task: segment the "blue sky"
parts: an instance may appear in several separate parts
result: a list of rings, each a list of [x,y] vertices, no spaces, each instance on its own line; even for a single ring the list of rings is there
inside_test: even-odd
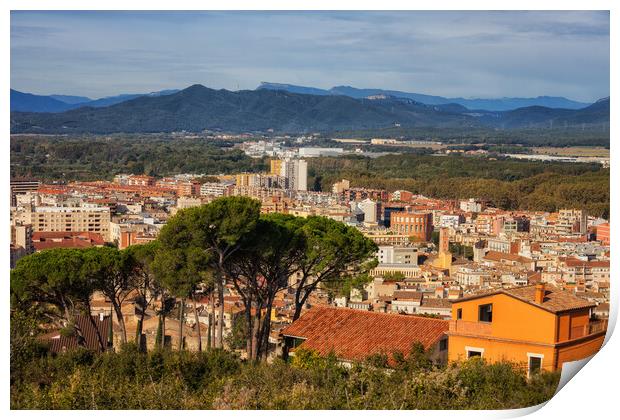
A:
[[[592,101],[609,95],[609,12],[515,12],[511,11],[489,12],[174,12],[100,12],[12,11],[11,16],[11,88],[39,94],[57,93],[89,96],[94,98],[122,93],[138,93],[173,88],[184,88],[196,82],[214,88],[253,89],[262,81],[287,83],[326,88],[338,85],[349,85],[362,88],[381,88],[454,97],[561,96],[583,101]]]

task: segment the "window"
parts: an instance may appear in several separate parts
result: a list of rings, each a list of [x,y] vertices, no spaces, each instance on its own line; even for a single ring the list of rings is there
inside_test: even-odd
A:
[[[441,340],[439,344],[439,349],[440,351],[444,351],[447,350],[448,346],[448,340],[444,338],[444,339]]]
[[[528,353],[528,377],[530,377],[540,372],[542,368],[542,365],[543,355],[536,354],[532,354]]]
[[[458,320],[462,319],[462,308],[458,308],[460,309],[457,309],[456,315],[456,319]]]
[[[487,304],[485,305],[480,305],[479,308],[479,321],[482,322],[492,322],[492,304]]]
[[[468,359],[474,357],[478,357],[482,358],[482,351],[472,350],[468,350],[467,353],[467,357]]]

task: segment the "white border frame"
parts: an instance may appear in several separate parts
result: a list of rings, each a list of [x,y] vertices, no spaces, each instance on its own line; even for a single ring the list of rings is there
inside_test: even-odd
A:
[[[444,0],[428,2],[396,0],[377,2],[366,0],[333,2],[323,0],[288,2],[280,0],[268,0],[260,3],[243,0],[230,0],[226,2],[203,2],[196,0],[178,0],[173,3],[160,0],[149,2],[110,0],[105,2],[98,0],[87,2],[68,0],[43,1],[39,0],[9,0],[2,3],[4,12],[0,16],[0,30],[5,34],[2,40],[4,65],[1,69],[4,92],[8,92],[10,85],[10,46],[10,10],[198,10],[202,9],[219,10],[327,10],[331,9],[348,10],[528,10],[537,11],[576,10],[610,10],[610,89],[612,112],[616,109],[614,104],[620,93],[614,74],[618,74],[620,51],[617,40],[620,26],[620,3],[612,0],[566,0],[559,2],[552,0],[528,0],[499,2],[492,0],[476,0],[466,3],[456,0]],[[580,418],[604,416],[617,407],[617,385],[620,374],[620,366],[617,362],[617,355],[620,350],[620,339],[613,335],[620,303],[620,287],[611,287],[609,327],[604,346],[595,356],[579,362],[570,362],[564,365],[563,372],[568,378],[560,384],[561,389],[549,402],[538,406],[512,410],[470,411],[457,410],[413,411],[391,412],[396,419],[422,418],[427,419],[444,419],[449,416],[468,419],[495,418],[511,418],[531,414],[530,418],[547,420],[551,416],[555,417]],[[3,159],[4,167],[8,169],[10,160],[8,135],[9,131],[9,98],[6,94],[3,100],[1,126],[5,135]],[[171,414],[181,418],[195,416],[193,412],[176,411],[135,411],[130,414],[137,419],[167,419]],[[4,381],[2,397],[4,412],[14,418],[39,418],[42,412],[16,411],[9,413],[9,381]],[[611,193],[611,217],[620,221],[620,189],[612,168],[610,179]],[[46,417],[62,419],[83,419],[84,411],[50,411],[45,413]],[[337,414],[344,419],[370,419],[376,417],[375,413],[368,411],[342,411]],[[299,410],[292,414],[301,420],[332,417],[333,413],[329,411],[306,412]],[[617,131],[615,122],[610,124],[611,139],[610,146],[612,160],[619,154],[620,146],[616,144]],[[284,413],[274,411],[255,411],[250,414],[258,420],[273,420]],[[9,172],[5,170],[4,178],[5,202],[2,211],[8,221]],[[599,385],[596,392],[597,404],[582,404],[583,396],[592,392],[592,382]],[[241,411],[219,412],[223,419],[245,419],[249,413]],[[5,378],[9,376],[9,340],[4,341],[5,362],[2,366]],[[9,317],[5,316],[0,323],[6,338],[9,330]],[[611,235],[615,238],[620,238],[620,223],[613,223]],[[106,411],[87,413],[94,419],[110,417]],[[620,259],[611,258],[611,270],[620,272]],[[8,287],[4,287],[4,313],[8,314]],[[568,379],[588,362],[588,366],[573,380]],[[9,255],[6,251],[2,256],[5,267],[9,267]],[[5,239],[8,234],[8,222],[2,225]]]

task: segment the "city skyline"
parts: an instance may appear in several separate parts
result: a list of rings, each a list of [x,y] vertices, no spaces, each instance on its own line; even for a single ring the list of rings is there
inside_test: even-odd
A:
[[[254,89],[263,81],[327,88],[337,85],[398,90],[451,97],[564,96],[571,99],[590,102],[609,95],[609,12],[447,12],[171,12],[101,12],[13,11],[11,15],[11,88],[32,93],[82,95],[95,98],[123,93],[140,93],[172,88],[181,89],[195,83],[231,90]]]

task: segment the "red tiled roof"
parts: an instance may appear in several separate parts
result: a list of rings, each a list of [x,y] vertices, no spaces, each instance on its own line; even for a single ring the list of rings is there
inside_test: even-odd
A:
[[[533,261],[529,258],[512,254],[495,251],[488,251],[484,257],[485,260],[498,261],[505,260],[514,261],[522,263],[530,263]]]
[[[305,339],[300,348],[313,350],[324,356],[333,352],[338,357],[344,360],[361,360],[370,355],[378,353],[385,353],[389,355],[396,351],[408,354],[414,343],[419,342],[427,349],[441,339],[448,330],[448,321],[408,315],[389,314],[342,308],[316,306],[307,311],[296,321],[282,331],[282,335]]]
[[[572,310],[583,309],[596,306],[595,304],[575,296],[573,293],[545,284],[545,293],[543,303],[539,304],[535,302],[535,297],[536,285],[531,285],[511,288],[497,289],[473,295],[467,296],[453,301],[458,302],[470,300],[502,293],[520,300],[550,312],[555,313]]]
[[[610,268],[610,261],[585,261],[575,258],[567,258],[565,261],[566,266],[571,267],[578,267],[582,266],[587,267],[605,267]]]
[[[395,290],[393,293],[393,298],[397,300],[406,300],[421,301],[422,297],[423,297],[423,293],[417,291],[403,290]]]
[[[99,316],[91,316],[97,328],[95,329],[92,324],[85,315],[78,315],[75,320],[77,326],[82,333],[85,340],[84,346],[91,350],[100,351],[99,336],[103,343],[104,347],[107,347],[108,334],[111,320],[110,316],[105,316],[101,321]],[[80,346],[77,335],[65,336],[58,332],[54,332],[41,338],[49,344],[49,349],[51,353],[59,353],[76,349]],[[98,337],[97,330],[100,332]]]
[[[421,307],[424,308],[451,308],[451,301],[447,299],[441,298],[427,298],[425,297],[422,303]]]
[[[92,232],[34,232],[32,236],[33,244],[36,251],[54,248],[85,248],[93,246],[103,246],[105,242],[101,234]]]

